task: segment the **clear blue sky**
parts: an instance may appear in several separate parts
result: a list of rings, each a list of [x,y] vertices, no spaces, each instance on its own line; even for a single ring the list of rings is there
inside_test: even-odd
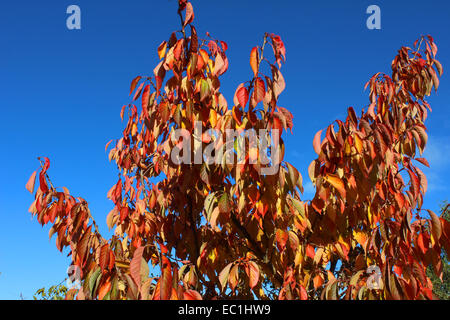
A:
[[[119,115],[121,105],[128,103],[129,83],[138,74],[150,74],[158,61],[156,47],[179,27],[176,0],[139,0],[117,1],[83,0],[29,1],[2,1],[0,7],[0,101],[1,105],[0,210],[0,299],[31,298],[36,289],[58,283],[65,278],[69,258],[57,251],[54,242],[48,240],[48,227],[43,228],[26,212],[33,198],[24,188],[29,175],[38,168],[37,155],[51,158],[50,174],[55,185],[68,187],[71,192],[88,200],[93,215],[107,233],[105,219],[112,206],[105,194],[117,180],[117,173],[104,151],[105,144],[111,139],[120,137],[124,126]],[[401,45],[410,45],[421,34],[433,34],[439,48],[438,56],[445,68],[440,91],[429,99],[434,111],[430,115],[427,123],[430,138],[426,153],[432,168],[423,170],[429,176],[429,189],[424,206],[437,211],[440,202],[449,198],[450,130],[450,71],[450,3],[446,1],[387,0],[379,1],[290,1],[284,0],[236,1],[215,1],[193,0],[197,30],[204,35],[206,31],[228,43],[230,66],[222,81],[222,87],[229,102],[238,84],[250,78],[249,54],[252,47],[261,43],[264,31],[280,34],[287,48],[287,61],[282,70],[288,86],[280,99],[280,105],[288,108],[294,114],[294,134],[287,137],[286,159],[302,171],[306,187],[305,199],[311,199],[311,188],[306,170],[314,155],[312,141],[314,134],[337,118],[344,118],[347,106],[354,106],[358,113],[368,102],[367,92],[362,91],[365,83],[377,71],[389,73],[391,60]],[[373,3],[381,7],[381,30],[367,30],[365,9]],[[66,25],[66,8],[72,4],[80,5],[82,30],[67,30]]]

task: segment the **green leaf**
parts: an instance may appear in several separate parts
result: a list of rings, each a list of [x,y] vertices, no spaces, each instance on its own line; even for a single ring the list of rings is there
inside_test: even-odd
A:
[[[231,206],[228,194],[226,192],[224,193],[223,193],[219,200],[219,209],[221,213],[227,213],[231,211]]]

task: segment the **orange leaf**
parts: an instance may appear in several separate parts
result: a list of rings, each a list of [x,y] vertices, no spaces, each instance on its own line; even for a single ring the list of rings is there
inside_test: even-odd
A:
[[[138,77],[134,78],[131,84],[130,91],[130,96],[131,94],[134,90],[137,84],[142,77],[140,76],[136,76]]]
[[[315,276],[313,280],[315,290],[316,289],[317,289],[321,286],[323,285],[324,281],[321,275],[316,275],[318,276]]]
[[[109,280],[106,282],[99,288],[98,295],[99,300],[103,300],[103,299],[107,294],[110,291],[111,287],[111,283]]]
[[[36,175],[37,171],[33,172],[28,181],[26,185],[26,189],[31,193],[35,192],[34,191],[34,188],[36,179]]]
[[[168,300],[170,297],[172,290],[172,274],[170,261],[165,257],[163,255],[162,260],[162,269],[161,280],[160,295],[160,299],[163,300]]]
[[[346,191],[345,186],[343,182],[337,175],[333,174],[328,174],[324,177],[325,181],[326,181],[332,185],[333,187],[337,189],[340,194],[342,198],[346,198]]]
[[[288,240],[288,234],[286,231],[279,229],[276,232],[276,236],[277,246],[278,246],[280,250],[283,250],[285,248],[287,240]]]
[[[232,267],[233,263],[229,263],[220,273],[219,276],[219,280],[223,291],[225,288],[226,284],[228,280],[229,275],[231,267]]]
[[[250,64],[253,71],[255,77],[256,77],[258,73],[258,69],[259,55],[257,47],[254,47],[251,52],[250,57]]]
[[[260,274],[259,266],[253,261],[249,261],[247,266],[248,266],[247,270],[247,274],[249,278],[249,285],[252,290],[257,284],[259,280]]]

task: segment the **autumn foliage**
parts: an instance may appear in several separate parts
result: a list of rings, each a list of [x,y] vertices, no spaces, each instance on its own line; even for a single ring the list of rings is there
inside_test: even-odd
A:
[[[438,276],[442,275],[441,252],[450,248],[450,224],[431,211],[422,209],[423,198],[427,190],[427,180],[418,165],[428,166],[427,160],[420,157],[427,143],[425,120],[431,108],[424,98],[438,88],[442,67],[436,59],[437,48],[431,36],[421,37],[412,48],[402,47],[392,62],[392,75],[377,73],[367,83],[371,104],[358,115],[352,107],[344,121],[338,120],[314,136],[313,145],[317,156],[307,170],[317,190],[311,202],[302,200],[302,177],[294,166],[283,160],[284,146],[282,137],[274,146],[281,154],[281,164],[275,174],[263,174],[262,169],[274,163],[262,163],[257,147],[248,149],[243,162],[227,163],[175,164],[169,155],[187,141],[206,147],[214,140],[217,149],[222,142],[205,133],[191,140],[172,137],[176,128],[194,135],[194,122],[200,121],[204,132],[211,128],[223,133],[228,129],[240,131],[265,129],[272,137],[276,129],[282,132],[293,127],[292,114],[276,102],[286,86],[280,69],[286,57],[286,50],[280,36],[265,33],[261,46],[253,48],[250,54],[251,79],[238,86],[231,105],[220,92],[220,78],[228,69],[227,44],[211,37],[200,39],[194,26],[194,10],[190,2],[179,0],[179,13],[182,27],[156,49],[160,60],[151,76],[138,76],[131,83],[131,103],[122,108],[121,115],[127,122],[122,136],[111,145],[108,158],[117,162],[120,178],[107,195],[115,206],[107,217],[107,226],[115,231],[110,240],[102,237],[85,201],[53,186],[47,174],[51,164],[47,158],[42,159],[38,188],[30,211],[42,225],[51,223],[50,236],[55,235],[58,250],[69,247],[73,265],[81,269],[82,288],[68,291],[67,299],[326,299],[432,299],[432,284],[425,271],[430,264]],[[373,290],[368,286],[369,266],[378,266],[381,273],[381,287]],[[36,171],[26,185],[33,193]],[[149,277],[150,267],[157,276]]]

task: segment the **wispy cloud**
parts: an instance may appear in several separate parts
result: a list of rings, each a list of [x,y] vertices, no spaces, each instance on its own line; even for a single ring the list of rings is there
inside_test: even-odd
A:
[[[428,142],[423,155],[428,161],[431,167],[432,168],[441,169],[449,166],[450,162],[450,137],[445,137],[429,136]]]

